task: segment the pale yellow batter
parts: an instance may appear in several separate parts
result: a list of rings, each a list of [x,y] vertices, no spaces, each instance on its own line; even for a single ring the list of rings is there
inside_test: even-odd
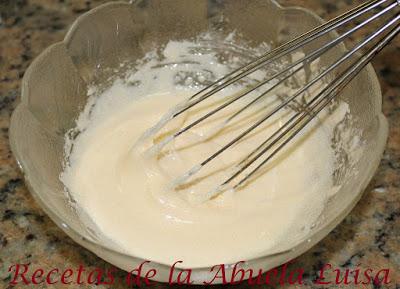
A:
[[[171,80],[176,74],[175,67],[158,70],[159,75],[157,83],[143,81],[143,86],[139,88],[127,85],[121,80],[116,81],[109,89],[92,99],[76,124],[83,131],[72,143],[72,152],[69,156],[69,164],[60,177],[77,202],[80,209],[84,211],[96,225],[98,232],[109,245],[129,254],[153,261],[170,264],[178,260],[184,261],[183,267],[200,267],[223,263],[231,263],[289,249],[305,238],[321,214],[328,197],[333,191],[332,177],[334,166],[334,154],[331,148],[331,130],[336,121],[328,119],[315,121],[296,141],[268,165],[243,189],[225,192],[210,200],[205,196],[231,174],[233,165],[282,125],[290,112],[286,109],[262,126],[236,146],[227,151],[201,171],[183,188],[173,189],[170,183],[189,169],[209,156],[254,122],[267,108],[276,103],[277,98],[272,97],[256,105],[244,115],[222,129],[216,130],[219,121],[249,100],[243,100],[221,114],[184,134],[157,154],[149,155],[145,153],[157,141],[160,134],[144,142],[136,143],[144,132],[158,121],[167,110],[197,91],[189,86],[181,87],[171,85]],[[169,125],[161,134],[179,128],[195,119],[207,110],[204,106],[194,111],[190,111]],[[182,59],[182,50],[186,44],[172,43],[164,51],[168,61]],[[156,72],[148,70],[152,65],[148,63],[130,78],[151,79]],[[224,67],[209,66],[220,71],[215,74],[226,73]],[[203,65],[211,60],[202,57]]]

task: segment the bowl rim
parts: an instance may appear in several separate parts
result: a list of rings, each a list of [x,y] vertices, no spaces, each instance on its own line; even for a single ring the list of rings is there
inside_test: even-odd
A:
[[[36,67],[40,60],[45,57],[57,46],[62,44],[68,46],[74,34],[79,28],[80,24],[93,14],[110,8],[122,6],[131,6],[136,4],[140,0],[130,0],[129,2],[119,1],[104,3],[84,13],[76,18],[66,33],[62,40],[52,44],[45,49],[35,58],[27,69],[22,80],[21,89],[21,102],[17,105],[12,114],[10,122],[10,142],[11,150],[24,177],[26,186],[35,199],[43,210],[58,227],[76,242],[83,247],[93,252],[91,248],[100,249],[110,253],[125,257],[144,260],[144,257],[135,256],[107,246],[90,239],[82,235],[57,214],[51,207],[46,204],[46,200],[35,190],[31,184],[30,178],[25,172],[21,161],[22,157],[16,148],[16,140],[13,127],[16,121],[15,118],[19,111],[23,109],[27,109],[24,99],[28,97],[25,88],[28,84],[31,74],[35,72]],[[329,227],[329,229],[325,235],[316,237],[299,255],[303,253],[313,246],[326,236],[342,221],[358,202],[370,180],[369,179],[358,195],[354,199],[352,204],[344,210],[339,215],[328,222],[321,227],[320,232]],[[292,11],[297,10],[315,18],[321,24],[327,21],[311,10],[297,6],[283,6],[275,0],[264,0],[271,2],[278,10],[285,11]],[[377,108],[379,120],[382,126],[381,130],[385,140],[381,145],[381,155],[385,146],[388,133],[388,127],[387,120],[382,112],[382,101]],[[300,241],[293,248],[270,254],[262,255],[245,261],[247,263],[256,262],[259,260],[284,254],[295,250],[302,245],[304,241]],[[382,95],[379,81],[375,70],[371,64],[368,64],[366,69],[371,79],[375,83],[382,100]],[[154,264],[168,268],[172,264],[149,260]],[[211,266],[206,267],[190,267],[195,271],[209,270]],[[175,270],[181,270],[188,268],[184,266],[180,267],[178,265]],[[375,173],[377,166],[370,169]],[[315,231],[310,237],[317,235]]]

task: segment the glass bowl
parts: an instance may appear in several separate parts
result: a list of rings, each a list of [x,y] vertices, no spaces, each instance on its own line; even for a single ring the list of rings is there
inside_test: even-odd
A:
[[[107,86],[111,77],[122,73],[121,63],[133,64],[150,50],[162,46],[170,40],[191,39],[201,32],[214,31],[227,35],[234,30],[248,43],[255,45],[265,42],[275,46],[290,39],[322,23],[321,19],[310,11],[297,7],[284,8],[271,0],[199,0],[195,1],[179,0],[137,0],[130,3],[114,2],[103,5],[84,14],[75,21],[64,40],[49,47],[31,64],[23,79],[21,101],[11,117],[10,138],[12,150],[23,172],[28,186],[37,201],[56,224],[76,242],[117,267],[130,271],[145,260],[127,255],[105,245],[90,226],[81,222],[59,178],[64,162],[64,135],[75,126],[75,120],[86,104],[90,85]],[[349,104],[350,112],[345,121],[338,126],[332,145],[336,148],[339,165],[335,175],[338,192],[330,198],[323,214],[305,239],[285,250],[251,260],[247,260],[243,267],[267,270],[284,263],[303,253],[327,235],[352,209],[375,172],[385,147],[388,131],[387,122],[381,111],[381,94],[379,84],[373,68],[369,64],[345,90],[340,97]],[[210,280],[214,274],[207,268],[194,268],[192,275],[193,282],[201,285],[203,280]],[[153,262],[150,266],[158,271],[155,280],[167,282],[170,265]],[[348,152],[354,144],[354,135],[358,136],[357,159],[348,162]],[[327,63],[346,48],[342,46],[323,56],[321,63]],[[227,274],[232,270],[232,266],[226,266]],[[334,33],[327,37],[336,37]]]

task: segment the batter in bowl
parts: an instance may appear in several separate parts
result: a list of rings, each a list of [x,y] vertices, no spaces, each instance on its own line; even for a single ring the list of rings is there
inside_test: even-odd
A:
[[[147,154],[148,149],[159,141],[163,134],[176,130],[190,123],[209,109],[208,103],[179,117],[151,139],[138,143],[144,132],[161,118],[168,109],[188,98],[199,90],[198,81],[207,81],[207,77],[219,77],[230,71],[233,58],[221,63],[214,54],[189,53],[199,46],[193,42],[171,42],[163,49],[162,66],[151,52],[137,70],[125,78],[115,80],[112,86],[101,92],[94,90],[89,102],[77,122],[76,130],[80,132],[75,139],[66,138],[66,154],[68,161],[60,177],[82,212],[82,221],[96,225],[97,234],[104,237],[104,242],[126,253],[160,263],[171,264],[179,260],[183,261],[182,266],[194,268],[224,263],[228,264],[286,250],[304,239],[320,217],[330,195],[335,192],[332,176],[335,168],[335,155],[331,145],[333,128],[346,112],[347,105],[341,105],[335,115],[317,119],[286,149],[245,186],[239,190],[225,192],[209,200],[206,194],[232,173],[232,166],[280,127],[290,115],[290,110],[284,110],[210,164],[185,186],[178,188],[171,187],[171,182],[192,167],[205,159],[235,137],[281,99],[278,94],[254,105],[246,114],[224,127],[218,127],[218,123],[252,99],[243,99],[216,117],[208,120],[178,138],[157,154]],[[235,93],[241,87],[236,87],[222,91],[221,99]],[[264,75],[260,73],[248,81],[255,81]],[[288,87],[286,93],[294,88]]]

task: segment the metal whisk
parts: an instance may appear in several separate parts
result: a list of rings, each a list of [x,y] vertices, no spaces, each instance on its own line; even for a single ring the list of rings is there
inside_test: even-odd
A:
[[[349,83],[400,31],[400,0],[372,0],[320,26],[269,52],[250,63],[230,73],[191,97],[185,102],[179,105],[172,110],[155,126],[148,131],[147,136],[153,135],[173,119],[207,99],[214,96],[218,92],[239,81],[250,74],[291,54],[334,31],[352,23],[356,25],[334,39],[329,40],[318,48],[305,56],[289,64],[271,76],[220,104],[194,121],[172,134],[163,138],[161,142],[153,146],[151,150],[160,150],[165,145],[223,109],[251,93],[259,90],[268,83],[272,85],[222,122],[226,124],[246,110],[262,98],[266,97],[270,92],[300,71],[307,69],[307,66],[334,47],[339,45],[352,34],[373,21],[388,17],[382,26],[373,32],[334,62],[322,70],[318,75],[311,79],[295,93],[284,100],[270,111],[266,111],[262,117],[206,159],[175,180],[174,187],[182,185],[209,163],[244,138],[279,111],[294,103],[312,87],[332,73],[337,73],[324,88],[298,109],[294,110],[293,115],[277,130],[243,159],[238,160],[233,172],[227,179],[218,184],[215,189],[209,192],[207,198],[212,198],[227,189],[236,188],[243,184],[264,166],[296,136],[318,114],[333,101]],[[360,53],[361,49],[370,45],[366,52]],[[345,67],[341,71],[338,67],[346,63]],[[367,16],[363,21],[357,18]]]

